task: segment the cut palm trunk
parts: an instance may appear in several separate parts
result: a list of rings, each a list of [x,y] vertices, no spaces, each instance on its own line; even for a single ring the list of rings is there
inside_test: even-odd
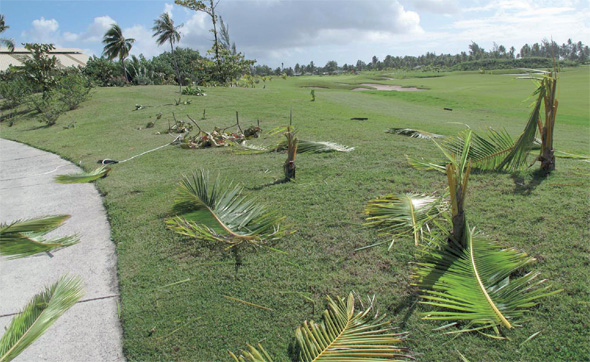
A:
[[[295,160],[297,152],[298,145],[298,141],[295,135],[295,130],[290,126],[288,126],[285,135],[287,142],[287,159],[283,167],[284,169],[285,181],[289,181],[295,178],[296,174],[296,169]]]

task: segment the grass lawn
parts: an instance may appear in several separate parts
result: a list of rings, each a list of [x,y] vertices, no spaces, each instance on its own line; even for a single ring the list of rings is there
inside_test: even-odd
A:
[[[259,120],[264,131],[287,123],[291,106],[300,139],[336,142],[357,148],[351,153],[325,154],[302,154],[297,157],[297,182],[260,187],[281,177],[285,154],[235,155],[227,149],[188,150],[170,146],[119,165],[96,185],[104,195],[118,256],[125,357],[132,361],[180,360],[215,361],[229,360],[227,350],[235,351],[260,341],[277,361],[290,361],[289,348],[294,342],[294,329],[306,319],[320,320],[327,294],[346,296],[351,290],[363,295],[375,295],[380,312],[388,314],[400,331],[410,332],[407,343],[417,358],[424,361],[459,360],[458,350],[471,361],[518,361],[588,360],[590,353],[590,254],[588,221],[590,217],[590,163],[558,158],[556,171],[544,180],[535,176],[534,169],[520,173],[473,173],[466,208],[471,225],[494,239],[527,252],[539,260],[531,268],[564,292],[543,300],[541,305],[532,309],[527,323],[507,333],[511,340],[494,340],[475,333],[452,336],[430,331],[443,324],[421,321],[420,314],[430,309],[418,303],[410,278],[415,251],[411,238],[400,239],[389,253],[387,244],[359,251],[354,249],[386,240],[364,226],[363,208],[368,200],[387,193],[444,191],[446,179],[442,174],[417,171],[408,166],[405,156],[433,158],[440,154],[432,142],[384,133],[388,127],[412,127],[446,135],[456,134],[466,124],[477,130],[486,127],[505,128],[516,138],[528,119],[532,82],[501,74],[445,73],[442,77],[420,78],[389,72],[352,76],[308,77],[267,80],[265,88],[209,88],[206,97],[193,97],[190,105],[163,105],[178,97],[176,86],[156,86],[97,89],[90,100],[60,118],[56,126],[42,129],[33,118],[20,119],[13,127],[1,124],[1,136],[52,151],[91,170],[98,159],[124,159],[171,141],[172,136],[155,134],[166,129],[174,111],[177,118],[200,118],[205,108],[208,119],[198,122],[204,130],[234,124],[236,109],[245,128]],[[171,215],[177,182],[200,167],[243,183],[248,193],[281,212],[297,231],[273,246],[285,253],[263,248],[245,253],[237,278],[232,255],[218,247],[197,244],[166,229],[163,219]],[[564,70],[560,75],[555,147],[563,151],[589,155],[590,118],[589,67]],[[423,92],[349,91],[363,82],[425,87]],[[231,301],[225,295],[272,308],[265,310]],[[144,128],[160,112],[164,114],[153,129]],[[315,89],[316,101],[310,102],[310,86],[326,88]],[[266,145],[280,138],[276,137],[256,141]],[[368,117],[368,121],[351,121],[350,117]],[[309,293],[314,303],[303,298],[301,293]],[[135,103],[150,107],[135,111]],[[61,127],[76,121],[76,128]],[[540,331],[536,337],[523,344],[524,340]]]

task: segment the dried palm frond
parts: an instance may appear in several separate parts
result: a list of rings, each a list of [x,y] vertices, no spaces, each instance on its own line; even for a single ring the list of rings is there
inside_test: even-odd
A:
[[[441,138],[445,136],[429,132],[416,129],[406,128],[391,128],[384,132],[389,133],[395,134],[416,138],[424,139]]]

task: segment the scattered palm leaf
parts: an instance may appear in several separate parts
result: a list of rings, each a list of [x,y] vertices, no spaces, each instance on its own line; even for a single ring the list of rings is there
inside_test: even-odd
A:
[[[317,141],[300,140],[299,139],[297,153],[305,153],[309,152],[314,153],[337,152],[349,152],[354,150],[354,147],[349,147],[339,144],[331,142]],[[276,151],[282,151],[287,149],[287,144],[285,140],[277,147]]]
[[[422,238],[425,228],[430,229],[429,224],[442,213],[448,210],[448,206],[443,202],[442,198],[433,196],[409,193],[403,194],[391,194],[369,201],[364,213],[368,215],[366,225],[376,227],[383,235],[389,235],[393,237],[390,247],[393,245],[396,237],[413,234],[416,247]]]
[[[22,312],[15,316],[0,340],[0,362],[6,362],[12,360],[46,331],[62,314],[76,303],[83,295],[81,278],[75,277],[70,277],[64,276],[51,286],[46,288],[44,292],[35,295]]]
[[[258,344],[256,348],[248,344],[248,351],[241,351],[240,355],[236,356],[233,352],[229,352],[230,356],[237,362],[273,362],[273,360],[266,350],[265,350],[261,344]]]
[[[14,222],[9,224],[0,224],[0,255],[6,256],[10,258],[19,258],[45,252],[53,251],[57,249],[73,245],[79,242],[78,236],[70,236],[48,240],[43,239],[46,234],[63,224],[70,216],[68,215],[56,215]]]
[[[90,172],[85,172],[74,174],[59,175],[54,178],[57,183],[69,184],[78,183],[88,183],[106,177],[111,170],[112,169],[105,166],[102,166]]]
[[[200,222],[192,222],[180,217],[169,218],[166,222],[169,228],[180,234],[204,241],[226,242],[230,247],[245,242],[255,244],[270,240],[275,240],[281,237],[286,233],[280,228],[280,223],[284,218],[260,205],[254,200],[242,195],[243,187],[232,183],[222,182],[219,177],[211,184],[208,172],[199,169],[190,177],[185,177],[178,187],[175,208],[180,209],[192,208],[204,211],[211,217],[222,232],[218,232],[212,227]]]
[[[426,139],[441,138],[445,136],[425,131],[415,129],[407,128],[391,128],[386,131],[386,133],[396,134],[415,138]]]
[[[538,274],[529,273],[521,277],[513,277],[513,273],[520,270],[534,260],[523,253],[514,249],[504,247],[477,235],[468,227],[467,221],[462,243],[453,239],[440,239],[438,246],[422,248],[422,261],[417,263],[415,284],[422,290],[422,303],[434,306],[439,310],[426,313],[424,319],[432,320],[459,321],[466,324],[465,328],[450,333],[456,333],[494,329],[497,338],[501,336],[500,328],[511,329],[522,321],[527,309],[536,305],[538,299],[560,292],[550,291],[548,286],[543,286],[544,280],[536,280]]]
[[[255,307],[261,309],[272,311],[274,309],[267,307],[263,306],[253,303],[242,300],[234,297],[223,295],[222,295],[224,298],[241,303],[247,305]]]
[[[351,292],[347,298],[328,298],[328,309],[323,312],[323,321],[319,323],[307,321],[295,331],[296,340],[299,348],[299,362],[323,361],[379,361],[406,360],[413,359],[407,354],[408,348],[399,346],[405,337],[405,333],[392,333],[388,326],[390,322],[385,320],[386,315],[378,315],[374,312],[373,299],[369,299],[370,305],[355,313],[355,302],[354,297]],[[256,348],[248,344],[248,351],[244,351],[238,356],[230,352],[235,361],[242,362],[273,362],[271,358],[261,345]]]

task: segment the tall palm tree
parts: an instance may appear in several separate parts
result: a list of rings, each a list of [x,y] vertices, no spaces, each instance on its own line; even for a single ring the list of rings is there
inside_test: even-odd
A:
[[[125,65],[125,59],[129,54],[135,39],[131,38],[124,38],[121,28],[117,24],[113,24],[109,30],[105,34],[103,38],[103,44],[105,44],[103,54],[106,55],[109,60],[112,60],[118,57],[123,69],[125,79],[127,79],[127,73]]]
[[[14,42],[12,39],[6,38],[0,38],[0,46],[4,46],[3,45],[7,47],[10,52],[14,51],[14,46],[15,48]],[[5,24],[4,15],[0,13],[0,34],[2,33],[9,28],[9,26]]]
[[[156,41],[159,46],[165,44],[163,43],[170,42],[171,52],[177,76],[177,79],[179,86],[180,93],[182,90],[182,82],[180,74],[177,60],[175,56],[174,48],[174,44],[180,41],[181,36],[177,29],[182,25],[175,26],[173,20],[167,12],[161,14],[159,18],[154,21],[154,26],[151,28],[154,32],[153,37],[157,37]]]

